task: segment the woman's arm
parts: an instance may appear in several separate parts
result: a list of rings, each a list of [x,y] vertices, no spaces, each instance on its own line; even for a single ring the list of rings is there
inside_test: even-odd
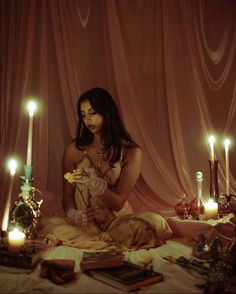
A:
[[[75,189],[74,185],[70,184],[64,177],[64,173],[71,172],[76,168],[78,155],[78,151],[74,143],[75,142],[73,142],[66,147],[64,151],[62,163],[63,179],[63,196],[62,205],[65,212],[70,208],[75,208],[74,193]]]
[[[109,208],[113,210],[118,211],[123,208],[123,206],[128,197],[130,193],[133,189],[135,185],[140,174],[141,168],[142,152],[139,147],[133,147],[127,149],[120,176],[118,183],[116,188],[112,192],[109,188],[101,195],[99,197],[105,205]]]

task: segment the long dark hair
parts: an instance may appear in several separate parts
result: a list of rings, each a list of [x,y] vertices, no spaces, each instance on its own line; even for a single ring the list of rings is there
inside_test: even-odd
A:
[[[103,116],[104,122],[101,131],[101,141],[104,147],[103,152],[107,154],[107,159],[110,158],[110,162],[109,162],[111,166],[120,159],[122,146],[132,147],[137,145],[133,140],[130,135],[127,131],[121,119],[116,105],[110,93],[106,90],[102,88],[96,87],[87,91],[80,96],[78,101],[77,108],[77,114],[79,119],[77,129],[77,135],[75,140],[77,149],[83,150],[85,146],[91,144],[93,140],[94,135],[86,126],[83,122],[81,111],[81,103],[85,101],[89,101],[93,109],[98,113]]]

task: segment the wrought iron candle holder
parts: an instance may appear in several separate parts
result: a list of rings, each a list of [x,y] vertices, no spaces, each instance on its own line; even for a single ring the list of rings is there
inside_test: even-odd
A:
[[[210,176],[210,195],[217,203],[218,201],[219,194],[218,179],[218,161],[216,160],[213,161],[209,160]]]

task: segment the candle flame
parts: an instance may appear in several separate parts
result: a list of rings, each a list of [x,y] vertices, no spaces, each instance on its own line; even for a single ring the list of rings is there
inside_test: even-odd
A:
[[[13,229],[13,230],[8,233],[8,250],[14,252],[20,252],[22,247],[24,246],[25,241],[26,237],[25,233],[21,231],[16,228]]]
[[[212,134],[211,136],[209,136],[208,140],[210,144],[211,142],[213,144],[215,142],[215,138]]]
[[[211,197],[207,202],[208,205],[214,204],[215,202]]]
[[[36,109],[37,109],[37,105],[36,102],[31,100],[31,102],[30,100],[27,106],[29,113],[30,116],[32,117],[33,116]]]
[[[224,140],[224,146],[227,147],[230,145],[230,140],[228,138]]]
[[[17,228],[15,226],[11,232],[15,234],[23,233]]]
[[[17,164],[16,160],[12,159],[9,161],[8,167],[9,165],[10,173],[12,176],[15,175],[16,170],[17,166]]]

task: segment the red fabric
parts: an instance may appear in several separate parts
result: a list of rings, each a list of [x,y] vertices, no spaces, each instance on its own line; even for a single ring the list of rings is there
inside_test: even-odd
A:
[[[74,137],[76,128],[76,102],[81,93],[91,87],[100,86],[109,90],[116,100],[128,130],[143,149],[143,161],[142,174],[135,190],[130,199],[137,211],[150,210],[170,215],[182,192],[186,194],[191,201],[195,193],[195,172],[199,170],[203,172],[203,193],[206,197],[209,192],[209,148],[207,138],[213,132],[217,137],[215,151],[219,164],[219,181],[220,191],[225,192],[225,170],[223,140],[226,136],[233,140],[236,132],[235,114],[236,102],[236,2],[232,0],[181,0],[158,0],[136,1],[104,0],[1,0],[0,5],[0,50],[1,54],[0,103],[0,156],[1,164],[0,175],[1,195],[0,204],[2,213],[6,200],[9,183],[9,173],[5,165],[7,159],[12,156],[17,156],[20,165],[14,183],[14,192],[13,199],[17,197],[21,184],[18,176],[22,175],[26,156],[28,124],[28,115],[23,106],[29,96],[36,96],[41,105],[34,118],[33,141],[33,165],[34,185],[42,191],[44,201],[42,207],[46,215],[60,210],[62,185],[61,162],[64,146]],[[230,147],[230,170],[231,192],[235,193],[236,152],[233,143]]]

